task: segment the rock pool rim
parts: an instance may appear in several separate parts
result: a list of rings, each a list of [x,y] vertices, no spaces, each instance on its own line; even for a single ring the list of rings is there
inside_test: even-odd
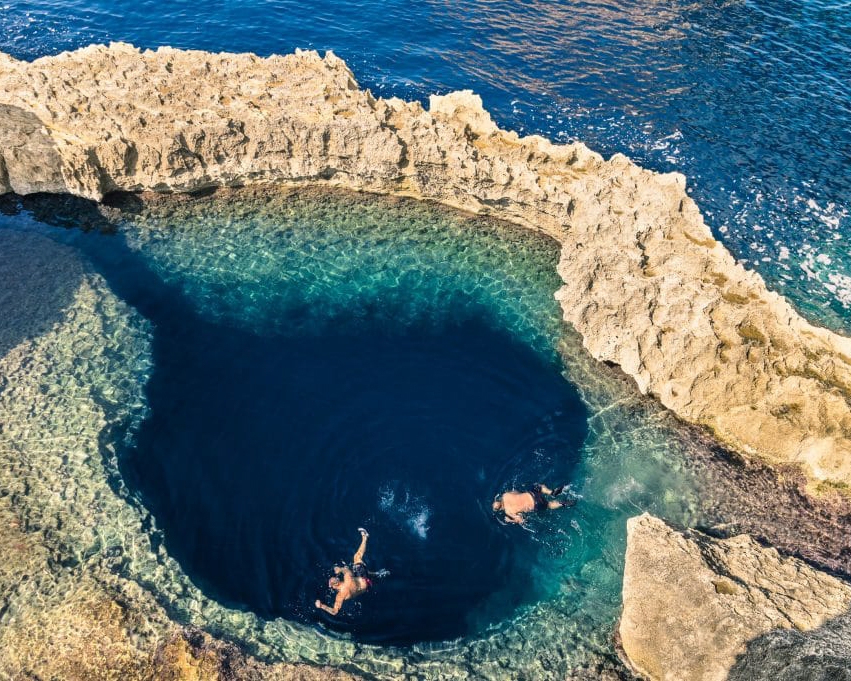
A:
[[[55,206],[58,202],[60,210],[65,203],[67,210],[53,211],[52,218],[54,224],[65,225],[75,225],[75,221],[67,218],[75,214],[75,208],[81,204],[79,199],[69,196],[55,196],[47,195],[40,198],[46,201],[48,205]],[[107,217],[101,214],[102,210],[112,210],[86,201],[83,206],[89,210],[91,221],[87,226],[96,227]],[[261,649],[248,648],[256,655],[261,655],[261,659],[271,662],[279,658],[273,656],[263,655]],[[213,632],[224,636],[230,640],[241,640],[241,639],[229,637],[223,632],[218,631],[216,624],[212,620],[210,628]],[[172,197],[154,193],[150,198],[155,201],[170,201]],[[124,198],[130,202],[130,209],[140,201],[140,197],[129,195]],[[608,374],[613,373],[610,369],[597,365],[596,370]],[[177,195],[176,200],[185,201],[191,198],[185,195]],[[26,209],[32,200],[25,196],[22,200]],[[252,188],[246,191],[266,192],[267,188]],[[191,642],[195,640],[196,635],[189,633],[190,641],[193,649],[196,647]],[[45,212],[41,212],[37,217],[50,217],[46,208]],[[640,398],[648,404],[651,402],[650,398]],[[109,227],[108,218],[104,226]],[[222,655],[228,655],[233,653],[223,652]],[[588,358],[591,365],[595,363]],[[350,668],[343,664],[342,668]],[[631,387],[633,382],[628,381]],[[584,357],[585,353],[579,353]],[[620,377],[620,371],[616,372]],[[509,226],[516,228],[513,224]],[[354,671],[354,667],[349,670]],[[336,193],[337,189],[332,191]],[[38,200],[32,203],[38,203]]]
[[[618,364],[637,384],[684,420],[709,427],[722,442],[747,455],[802,467],[811,493],[848,491],[851,479],[851,339],[807,323],[754,272],[745,270],[711,235],[679,174],[660,175],[640,168],[620,154],[607,161],[581,144],[556,145],[538,136],[523,137],[497,128],[477,97],[467,90],[431,98],[428,112],[418,103],[377,99],[360,88],[345,63],[330,52],[322,58],[314,51],[265,58],[164,48],[144,52],[126,44],[112,42],[25,63],[0,54],[7,146],[38,153],[3,154],[0,191],[71,193],[100,200],[111,190],[188,190],[212,186],[311,180],[352,189],[425,198],[548,232],[563,244],[558,270],[565,284],[558,295],[566,318],[579,332],[593,357]]]
[[[549,247],[557,243],[549,234],[494,217],[457,209],[433,200],[347,189],[314,182],[206,188],[195,192],[114,192],[99,203],[70,194],[0,195],[0,212],[15,214],[21,209],[31,211],[36,219],[46,224],[85,231],[91,229],[114,232],[120,221],[133,220],[136,215],[156,217],[189,215],[207,202],[214,211],[222,202],[239,207],[239,215],[246,214],[244,209],[264,211],[271,207],[274,211],[294,199],[327,201],[350,200],[356,203],[386,202],[403,207],[420,205],[439,214],[457,217],[464,230],[497,227],[511,233],[529,233],[531,238]],[[719,442],[708,428],[681,420],[673,412],[668,412],[676,429],[690,441],[713,449],[719,457],[737,468],[771,471],[772,478],[790,489],[789,503],[795,504],[806,501],[805,481],[799,468],[791,464],[770,465],[757,459],[751,459]],[[633,379],[614,362],[598,362],[581,348],[571,349],[575,332],[566,325],[555,338],[554,356],[570,375],[598,375],[623,386],[628,393],[638,396]],[[762,535],[760,530],[748,530],[764,542],[831,574],[850,575],[848,560],[819,550],[807,550],[778,536]],[[839,514],[848,512],[846,495],[814,499],[827,512]],[[588,387],[567,378],[586,397],[596,402],[593,394],[586,394]],[[648,405],[659,403],[649,395],[641,395],[640,401]]]

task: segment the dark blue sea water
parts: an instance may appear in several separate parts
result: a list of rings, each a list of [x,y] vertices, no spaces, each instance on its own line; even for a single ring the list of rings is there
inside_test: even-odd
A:
[[[384,316],[334,316],[320,335],[268,336],[203,320],[170,287],[144,286],[125,298],[156,324],[155,368],[146,390],[151,413],[122,469],[126,482],[139,491],[165,533],[166,546],[210,596],[268,618],[283,616],[351,632],[360,640],[403,645],[420,641],[453,639],[510,617],[518,606],[535,602],[542,596],[531,578],[538,546],[530,533],[497,523],[488,504],[500,489],[537,480],[571,482],[587,429],[586,410],[554,361],[546,362],[533,349],[475,317],[392,325]],[[362,525],[371,532],[366,560],[371,570],[390,570],[369,595],[347,605],[338,617],[322,616],[312,605],[316,598],[333,602],[325,583],[334,564],[351,563]],[[474,620],[472,616],[492,594],[500,594],[499,604]],[[137,273],[123,265],[122,275]]]
[[[729,248],[809,316],[840,330],[851,331],[851,258],[847,246],[851,222],[847,209],[851,186],[851,6],[841,0],[720,0],[527,2],[415,0],[347,3],[322,1],[238,0],[205,2],[149,0],[5,0],[0,6],[0,49],[27,60],[94,42],[128,41],[142,47],[171,46],[268,54],[289,52],[297,47],[333,50],[348,61],[362,85],[380,94],[423,99],[430,93],[470,87],[480,94],[501,125],[525,132],[538,132],[556,140],[579,139],[606,155],[621,151],[650,168],[685,172],[692,191],[714,231]]]

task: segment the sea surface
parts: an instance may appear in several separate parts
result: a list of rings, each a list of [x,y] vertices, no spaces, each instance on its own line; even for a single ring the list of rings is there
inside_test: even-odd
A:
[[[298,47],[333,51],[348,61],[361,85],[380,95],[426,100],[429,94],[468,88],[480,94],[499,125],[525,133],[540,133],[556,141],[578,139],[607,156],[620,151],[648,168],[685,173],[690,190],[716,235],[736,256],[763,275],[771,287],[787,295],[808,318],[851,333],[851,255],[849,251],[851,176],[851,4],[844,0],[760,0],[547,2],[400,0],[356,2],[260,0],[169,1],[157,0],[3,0],[0,4],[0,49],[22,59],[32,59],[95,42],[126,41],[147,49],[163,45],[217,51],[250,51],[261,55],[289,53]]]
[[[144,381],[144,394],[125,435],[103,443],[129,505],[146,515],[144,536],[129,537],[124,574],[153,590],[179,617],[215,622],[217,632],[274,658],[341,664],[380,678],[426,672],[435,678],[465,678],[473,667],[482,678],[560,678],[578,666],[618,668],[612,637],[619,610],[626,518],[647,510],[674,523],[729,533],[742,531],[843,574],[851,570],[820,515],[770,472],[740,462],[636,392],[617,372],[589,360],[578,337],[560,323],[556,244],[540,236],[409,201],[307,192],[290,195],[247,190],[141,206],[125,196],[107,220],[85,202],[7,198],[0,206],[0,272],[17,287],[0,301],[0,351],[35,333],[18,320],[32,307],[56,319],[73,306],[81,267],[133,310],[124,323],[142,325],[151,346],[111,360]],[[574,3],[440,2],[4,2],[0,0],[0,49],[27,60],[96,42],[124,40],[139,45],[287,54],[296,47],[332,50],[347,60],[362,85],[379,95],[421,99],[462,87],[475,90],[501,126],[561,141],[578,139],[607,156],[620,151],[653,170],[682,172],[713,231],[733,253],[814,321],[851,333],[851,215],[851,4],[836,2]],[[369,568],[388,571],[371,594],[332,619],[313,609],[333,565],[349,560],[359,540],[358,525],[370,529]],[[496,492],[540,480],[566,484],[577,505],[519,528],[499,523],[488,507]],[[97,337],[73,341],[74,361],[57,368],[43,395],[112,379],[87,353]],[[60,245],[78,260],[51,298],[43,267]],[[160,544],[176,564],[151,561]]]

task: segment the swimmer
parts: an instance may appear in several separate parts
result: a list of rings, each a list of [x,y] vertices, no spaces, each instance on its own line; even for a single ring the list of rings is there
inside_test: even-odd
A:
[[[503,493],[493,503],[492,507],[494,512],[504,511],[506,521],[520,524],[524,523],[524,513],[535,511],[540,512],[571,506],[575,504],[575,500],[563,501],[546,498],[559,496],[564,489],[564,485],[559,486],[552,490],[540,483],[536,483],[524,492],[513,490]]]
[[[315,607],[323,610],[332,615],[337,615],[343,603],[347,600],[355,598],[368,590],[372,585],[371,574],[363,561],[369,534],[364,528],[358,528],[362,538],[360,545],[353,558],[352,568],[335,566],[334,570],[335,576],[329,579],[328,586],[337,592],[333,607],[323,604],[318,598],[315,602]]]

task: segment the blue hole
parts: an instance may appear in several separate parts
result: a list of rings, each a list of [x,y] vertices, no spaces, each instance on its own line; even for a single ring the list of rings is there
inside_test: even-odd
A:
[[[553,486],[573,481],[586,431],[586,410],[554,350],[561,322],[555,299],[557,248],[544,238],[515,228],[473,220],[413,202],[321,195],[248,193],[142,204],[128,197],[114,233],[74,236],[116,293],[153,323],[153,365],[146,389],[148,417],[119,459],[124,480],[153,515],[167,550],[209,597],[267,618],[284,617],[377,644],[402,645],[476,635],[559,589],[542,566],[551,563],[558,528],[570,524],[571,509],[533,518],[526,529],[502,524],[490,508],[496,493],[541,481]],[[365,560],[372,571],[389,571],[369,591],[332,618],[313,607],[316,599],[331,602],[327,581],[335,564],[352,561],[361,525],[371,532]]]
[[[361,319],[359,333],[325,331],[321,336],[265,337],[188,317],[164,306],[157,321],[156,369],[147,388],[151,413],[125,463],[125,475],[137,485],[165,533],[166,546],[209,594],[262,615],[316,621],[372,642],[400,644],[454,638],[511,615],[517,606],[538,599],[532,574],[539,545],[526,531],[498,524],[489,503],[500,488],[545,479],[552,484],[570,481],[585,431],[585,410],[557,368],[506,334],[475,319],[437,329],[423,324],[390,329],[385,319]],[[332,618],[312,609],[315,598],[331,599],[324,586],[334,562],[351,560],[359,541],[359,525],[371,532],[365,560],[372,571],[390,570],[370,592]]]

